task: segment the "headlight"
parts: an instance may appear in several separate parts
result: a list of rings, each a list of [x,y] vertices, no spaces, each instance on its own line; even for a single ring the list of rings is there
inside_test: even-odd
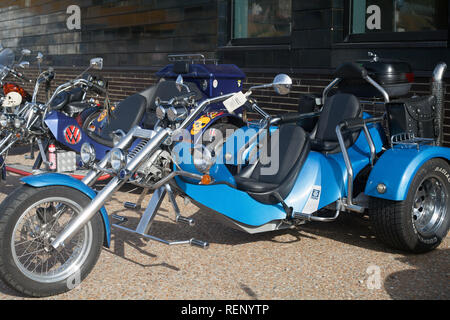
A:
[[[193,160],[195,168],[201,173],[206,174],[208,173],[211,167],[215,162],[215,157],[213,157],[209,149],[207,148],[203,145],[195,145],[197,146],[194,146],[192,157],[193,155]]]
[[[2,127],[6,127],[8,124],[8,120],[6,116],[7,115],[2,114],[0,117],[0,124]]]
[[[96,157],[95,149],[94,148],[92,144],[88,143],[83,143],[80,152],[81,160],[84,166],[92,163],[95,161]]]
[[[22,123],[21,119],[17,118],[15,119],[14,120],[14,126],[17,130],[18,129],[21,127]]]
[[[186,108],[184,107],[172,107],[167,110],[167,115],[169,120],[173,122],[177,121],[181,121],[185,119],[188,113]]]
[[[117,172],[118,172],[126,166],[127,161],[125,153],[120,149],[118,148],[113,148],[110,152],[110,164],[113,170]]]
[[[161,106],[161,105],[156,108],[156,115],[159,120],[164,120],[164,117],[165,119],[167,113],[166,108],[162,107],[164,106]]]

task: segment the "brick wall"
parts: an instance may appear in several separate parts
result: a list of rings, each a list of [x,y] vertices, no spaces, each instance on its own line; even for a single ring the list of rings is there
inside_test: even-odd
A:
[[[271,114],[277,114],[285,112],[292,112],[298,110],[298,100],[301,94],[320,94],[325,86],[333,79],[328,75],[306,74],[290,74],[293,80],[293,86],[291,92],[285,96],[280,96],[275,93],[273,89],[268,89],[256,90],[252,96],[258,101],[258,105]],[[136,70],[124,71],[112,71],[105,70],[95,73],[100,75],[109,81],[109,88],[110,98],[112,102],[117,102],[137,92],[142,91],[155,83],[157,79],[153,71],[140,71]],[[447,78],[444,113],[444,144],[450,147],[450,79]],[[250,87],[259,84],[271,83],[276,74],[274,73],[247,73],[247,78],[244,84],[244,91]],[[82,71],[78,69],[57,69],[55,80],[53,81],[52,90],[62,83],[75,78]],[[412,94],[421,95],[425,95],[429,94],[430,87],[429,78],[423,77],[416,78],[416,79],[411,91]],[[28,69],[25,73],[31,80],[37,76],[37,69]],[[371,112],[379,112],[381,107],[366,106],[366,111]],[[31,94],[34,86],[26,83],[25,87]],[[44,96],[42,90],[38,100],[44,101]]]

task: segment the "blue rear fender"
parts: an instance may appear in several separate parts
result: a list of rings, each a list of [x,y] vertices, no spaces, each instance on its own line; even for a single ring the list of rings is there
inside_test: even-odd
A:
[[[429,146],[421,146],[419,150],[415,148],[397,148],[386,150],[375,165],[370,174],[365,189],[365,194],[374,197],[397,201],[401,201],[406,199],[410,185],[416,173],[425,162],[435,158],[441,158],[446,160],[450,160],[450,148]],[[381,194],[377,192],[377,185],[382,183],[387,187],[385,193]]]
[[[54,173],[47,173],[49,174],[44,174],[26,177],[21,179],[22,182],[33,187],[40,188],[50,186],[64,186],[72,188],[82,192],[86,195],[91,199],[95,198],[97,194],[96,192],[82,182],[70,176],[62,174]],[[110,244],[111,228],[108,216],[106,210],[103,206],[100,211],[103,221],[105,230],[105,234],[104,245],[109,248]]]

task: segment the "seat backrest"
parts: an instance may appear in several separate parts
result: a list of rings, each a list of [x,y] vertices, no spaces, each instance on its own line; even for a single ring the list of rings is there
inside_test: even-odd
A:
[[[304,130],[299,126],[291,124],[285,124],[280,127],[277,139],[272,141],[274,151],[278,153],[278,157],[273,155],[269,164],[263,164],[259,161],[251,177],[261,182],[279,184],[283,182],[291,171],[291,170],[295,165],[304,150],[304,146],[307,140],[307,136]],[[264,167],[274,168],[278,166],[278,170],[269,175],[262,175],[261,172]],[[277,166],[271,161],[278,161]],[[264,144],[267,144],[267,138],[264,139]],[[276,148],[276,143],[278,143],[278,148]]]
[[[349,119],[358,118],[362,116],[362,109],[359,101],[354,95],[345,93],[339,93],[330,97],[326,100],[317,124],[317,131],[315,137],[315,139],[322,141],[337,142],[336,127],[341,121]]]

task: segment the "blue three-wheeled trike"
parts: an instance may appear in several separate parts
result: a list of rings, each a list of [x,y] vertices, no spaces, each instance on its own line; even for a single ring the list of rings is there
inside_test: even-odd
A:
[[[442,136],[439,125],[442,114],[442,77],[446,67],[443,63],[435,69],[432,96],[392,100],[388,91],[368,73],[367,69],[356,63],[345,63],[336,70],[335,78],[316,101],[315,107],[307,112],[270,115],[260,108],[252,97],[254,91],[272,86],[279,94],[288,94],[293,82],[287,75],[279,74],[271,84],[256,86],[245,92],[229,93],[196,102],[189,93],[169,102],[159,101],[159,124],[151,129],[134,126],[124,135],[118,136],[114,147],[97,163],[94,148],[81,148],[85,166],[91,169],[82,181],[60,174],[52,173],[22,178],[23,184],[5,199],[0,208],[0,275],[7,284],[26,295],[45,297],[73,289],[73,279],[84,280],[98,260],[102,245],[109,246],[111,225],[104,204],[125,182],[143,187],[143,193],[154,192],[136,228],[129,228],[126,217],[115,215],[110,216],[117,222],[112,226],[167,245],[187,244],[207,248],[209,243],[198,239],[170,241],[150,235],[153,220],[163,199],[167,195],[173,207],[178,223],[193,225],[194,219],[182,215],[174,200],[177,195],[186,198],[237,229],[250,233],[265,232],[295,227],[309,221],[327,222],[336,220],[342,211],[368,214],[378,238],[390,247],[415,253],[427,252],[437,247],[445,237],[449,228],[450,174],[450,149],[441,146]],[[222,103],[230,113],[243,107],[255,118],[238,128],[227,130],[211,130],[203,143],[191,138],[193,124],[209,105]],[[356,81],[367,83],[381,94],[383,107],[382,113],[372,115],[363,111],[362,102],[347,87]],[[104,172],[113,176],[99,192],[91,187]]]

